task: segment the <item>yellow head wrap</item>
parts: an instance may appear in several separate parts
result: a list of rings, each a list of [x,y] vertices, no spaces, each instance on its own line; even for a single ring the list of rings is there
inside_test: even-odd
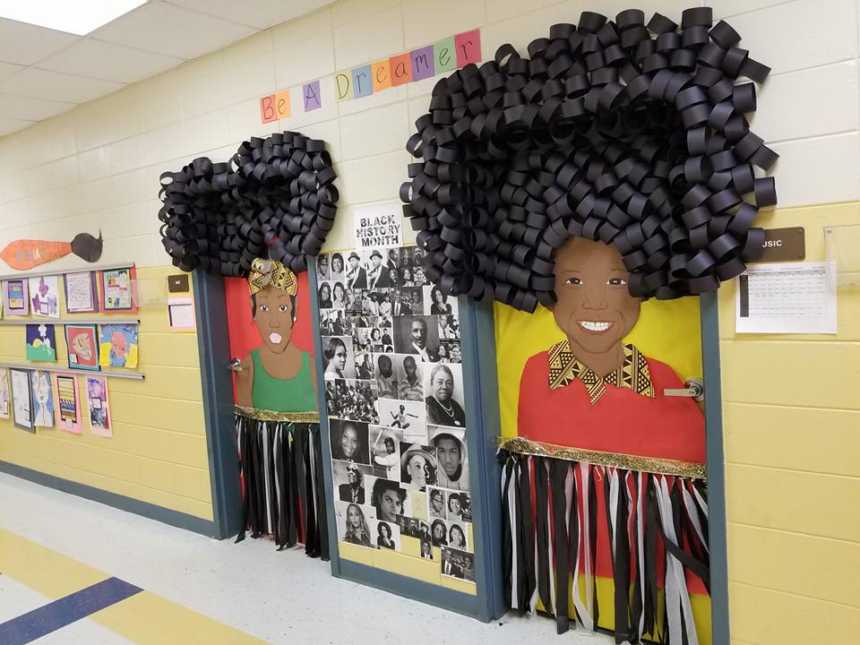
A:
[[[284,292],[291,296],[295,296],[297,292],[297,280],[296,275],[279,261],[268,259],[258,258],[253,261],[249,275],[249,284],[251,295],[255,294],[269,286]]]

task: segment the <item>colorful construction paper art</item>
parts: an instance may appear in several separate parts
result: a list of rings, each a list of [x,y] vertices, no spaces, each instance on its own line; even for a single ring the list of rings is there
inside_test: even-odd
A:
[[[60,313],[59,308],[59,281],[58,276],[42,276],[29,278],[29,285],[31,308],[33,315],[54,318],[59,318]]]
[[[68,354],[68,364],[70,369],[91,370],[96,371],[100,369],[95,325],[90,324],[86,325],[66,325],[66,339]]]
[[[78,389],[77,380],[74,376],[62,375],[56,375],[54,379],[54,402],[57,424],[60,429],[77,434],[81,434],[81,406]]]
[[[101,325],[99,333],[100,341],[100,365],[104,368],[136,368],[138,364],[138,325],[127,324],[119,325]]]
[[[50,373],[47,371],[37,370],[30,373],[32,385],[31,390],[34,427],[50,428],[54,428],[54,405],[53,392]]]
[[[22,316],[26,316],[29,314],[28,285],[28,281],[23,279],[14,279],[3,282],[3,295],[5,310],[9,315]]]
[[[31,387],[29,371],[25,370],[10,369],[13,416],[14,425],[30,432],[35,432],[33,421],[33,417],[31,395]]]
[[[103,305],[104,311],[126,311],[133,310],[136,305],[136,298],[134,293],[135,285],[135,277],[133,268],[123,268],[114,270],[110,270],[102,272],[102,285]]]
[[[92,433],[99,436],[110,437],[112,436],[107,380],[105,377],[86,376],[86,387],[89,415],[89,422]]]
[[[29,361],[40,362],[55,362],[57,358],[56,350],[55,329],[54,324],[30,324],[26,325],[26,358]]]

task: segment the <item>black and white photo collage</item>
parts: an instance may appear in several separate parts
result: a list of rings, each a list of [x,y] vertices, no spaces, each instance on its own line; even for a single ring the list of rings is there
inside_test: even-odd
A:
[[[466,425],[458,303],[426,280],[421,266],[422,250],[416,247],[359,250],[321,255],[316,260],[327,411],[330,425],[338,536],[341,541],[372,548],[387,549],[430,560],[438,559],[441,574],[474,581],[471,500],[465,433]]]

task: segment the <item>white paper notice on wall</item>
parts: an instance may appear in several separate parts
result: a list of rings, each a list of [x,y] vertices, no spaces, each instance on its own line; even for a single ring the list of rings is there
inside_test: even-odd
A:
[[[829,334],[837,334],[837,306],[835,268],[831,262],[798,262],[794,263],[776,263],[749,267],[746,273],[740,276],[737,292],[736,333]]]
[[[398,201],[389,201],[355,208],[353,220],[355,239],[355,248],[401,247],[402,243],[402,203]]]
[[[168,297],[168,310],[170,326],[172,330],[194,330],[196,327],[196,321],[193,301],[191,297],[175,296]]]

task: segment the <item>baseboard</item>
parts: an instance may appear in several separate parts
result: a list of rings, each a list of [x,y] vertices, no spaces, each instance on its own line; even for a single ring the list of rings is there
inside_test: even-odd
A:
[[[51,488],[104,504],[108,506],[132,513],[173,526],[210,537],[218,537],[214,522],[160,506],[65,479],[0,460],[0,472],[4,473]]]

